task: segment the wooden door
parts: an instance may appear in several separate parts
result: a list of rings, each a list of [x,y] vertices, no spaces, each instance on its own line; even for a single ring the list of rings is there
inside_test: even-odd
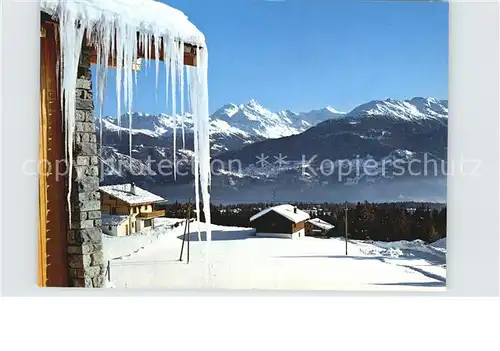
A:
[[[40,159],[39,178],[39,244],[38,255],[39,259],[38,280],[39,286],[63,287],[68,285],[67,239],[68,223],[68,217],[66,201],[67,187],[67,179],[63,162],[65,158],[62,116],[60,105],[60,94],[56,68],[59,51],[57,43],[58,34],[56,24],[42,21],[41,28],[40,45],[40,126],[39,155]]]

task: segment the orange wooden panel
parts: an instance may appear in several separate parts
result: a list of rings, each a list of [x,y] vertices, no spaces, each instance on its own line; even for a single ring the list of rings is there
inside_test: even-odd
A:
[[[46,205],[46,177],[42,176],[39,176],[39,211],[38,256],[38,286],[42,287],[46,286],[47,278],[46,247],[45,243],[46,241],[46,214],[47,210]],[[39,158],[41,160],[46,158],[46,140],[45,131],[46,127],[44,123],[46,120],[46,116],[44,116],[46,109],[46,103],[45,96],[42,89],[40,89],[40,100],[41,98],[40,111],[39,144]],[[45,170],[44,163],[42,163],[42,167],[39,172],[43,175]],[[44,73],[44,68],[41,64],[41,78]]]
[[[67,192],[67,178],[55,173],[55,164],[65,158],[64,147],[63,126],[62,113],[60,108],[59,87],[56,72],[57,58],[59,51],[57,44],[57,28],[53,23],[41,22],[46,36],[41,37],[40,56],[41,63],[40,78],[41,111],[40,116],[40,153],[39,196],[39,254],[41,267],[39,267],[40,285],[58,287],[68,286],[67,236],[68,224],[67,208],[65,199]]]

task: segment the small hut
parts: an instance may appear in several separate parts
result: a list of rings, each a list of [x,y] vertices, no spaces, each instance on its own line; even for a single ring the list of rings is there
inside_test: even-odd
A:
[[[196,126],[195,147],[197,187],[201,184],[205,210],[209,201],[208,188],[209,179],[208,98],[207,65],[208,53],[204,35],[188,19],[182,12],[167,5],[153,0],[41,0],[40,46],[40,139],[39,148],[41,164],[39,183],[39,257],[38,286],[52,286],[99,287],[103,285],[104,271],[99,190],[99,149],[94,129],[94,105],[102,105],[106,83],[117,88],[117,117],[132,111],[135,73],[151,60],[155,60],[157,76],[160,59],[165,62],[165,75],[170,83],[172,114],[184,113],[184,105],[176,106],[176,93],[183,99],[185,78],[187,81],[190,106]],[[116,67],[116,82],[107,82],[107,69]],[[96,94],[92,91],[91,65],[96,65]],[[121,106],[122,97],[125,105]]]
[[[319,218],[312,218],[314,219],[309,219],[305,224],[305,235],[308,236],[324,236],[331,230],[335,228],[335,226]]]
[[[301,210],[294,206],[287,204],[283,204],[264,209],[250,218],[249,222],[252,228],[254,228],[256,232],[256,236],[267,237],[285,238],[294,239],[300,238],[305,236],[305,222],[310,218],[309,214]]]

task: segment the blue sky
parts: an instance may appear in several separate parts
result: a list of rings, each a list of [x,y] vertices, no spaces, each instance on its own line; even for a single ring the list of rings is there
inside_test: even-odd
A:
[[[290,0],[277,2],[260,0],[162,0],[170,5],[183,11],[206,36],[209,50],[209,84],[210,112],[229,102],[240,104],[253,98],[266,107],[274,111],[289,109],[299,112],[330,106],[342,111],[347,111],[368,100],[391,98],[399,99],[417,96],[430,96],[442,99],[448,99],[448,7],[447,3],[415,2],[368,2],[340,0]],[[134,110],[147,113],[170,112],[165,106],[164,71],[161,67],[157,102],[155,98],[155,65],[139,74],[139,85],[134,97]],[[114,74],[112,70],[104,110],[106,115],[114,115],[116,111]]]

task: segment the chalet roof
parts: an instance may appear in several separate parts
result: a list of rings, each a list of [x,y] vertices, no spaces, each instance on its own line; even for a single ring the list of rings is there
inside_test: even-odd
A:
[[[335,228],[335,226],[325,221],[318,218],[314,218],[307,221],[309,223],[319,228],[326,230],[330,230],[334,228]]]
[[[283,204],[272,207],[267,208],[256,214],[250,218],[250,222],[255,220],[272,211],[282,216],[295,223],[298,223],[306,220],[310,218],[309,214],[299,209],[294,212],[294,206],[287,204]]]
[[[196,26],[189,21],[187,16],[183,12],[168,5],[154,0],[40,0],[41,10],[52,16],[57,16],[65,11],[69,11],[76,19],[85,23],[100,24],[110,26],[116,22],[120,22],[134,29],[138,32],[147,33],[158,36],[168,35],[178,41],[182,41],[194,45],[205,46],[205,38],[202,32],[198,30]]]
[[[109,195],[125,202],[130,205],[134,205],[151,204],[156,202],[165,201],[165,199],[161,197],[143,189],[135,185],[135,195],[131,191],[131,184],[129,183],[127,184],[122,184],[102,186],[98,189],[103,192]]]
[[[123,215],[112,215],[103,213],[102,215],[101,213],[101,224],[104,226],[117,226],[125,222],[129,219],[129,216]]]

